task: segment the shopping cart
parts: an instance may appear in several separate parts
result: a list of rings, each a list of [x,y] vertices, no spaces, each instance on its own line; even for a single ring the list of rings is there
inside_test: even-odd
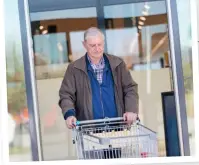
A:
[[[145,126],[141,125],[139,121],[136,122],[129,126],[123,119],[124,118],[112,118],[106,119],[92,120],[77,122],[75,127],[73,130],[73,142],[76,146],[77,155],[78,159],[103,159],[124,158],[129,158],[152,157],[158,157],[157,138],[156,133]]]

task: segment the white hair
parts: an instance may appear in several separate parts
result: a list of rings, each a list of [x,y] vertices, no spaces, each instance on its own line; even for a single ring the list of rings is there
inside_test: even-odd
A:
[[[87,29],[84,34],[84,41],[86,41],[88,37],[94,36],[101,35],[104,41],[104,36],[103,32],[99,29],[95,27],[90,27],[92,28]]]

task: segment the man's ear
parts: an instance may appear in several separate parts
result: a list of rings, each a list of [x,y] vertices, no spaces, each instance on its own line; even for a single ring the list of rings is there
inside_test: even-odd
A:
[[[83,46],[86,48],[86,45],[85,41],[82,41]]]

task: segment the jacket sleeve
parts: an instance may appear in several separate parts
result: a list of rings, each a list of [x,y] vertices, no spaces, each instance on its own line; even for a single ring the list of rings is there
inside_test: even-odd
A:
[[[122,73],[122,82],[123,94],[124,100],[125,112],[133,112],[138,114],[139,112],[139,102],[138,89],[138,85],[133,79],[129,71],[126,66],[126,65],[123,60],[121,65]]]
[[[72,64],[69,64],[64,76],[59,92],[59,101],[58,103],[62,111],[63,117],[66,119],[68,116],[75,115],[75,109],[76,93],[76,88],[74,75],[73,71]],[[74,111],[74,113],[71,113],[71,110]]]

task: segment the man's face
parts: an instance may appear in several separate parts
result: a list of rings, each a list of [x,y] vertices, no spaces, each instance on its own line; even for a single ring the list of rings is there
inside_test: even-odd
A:
[[[86,49],[89,56],[91,56],[91,58],[96,59],[98,59],[102,57],[104,50],[104,41],[101,35],[99,34],[100,35],[93,36],[89,36],[86,41],[83,42],[83,44],[85,48]]]

